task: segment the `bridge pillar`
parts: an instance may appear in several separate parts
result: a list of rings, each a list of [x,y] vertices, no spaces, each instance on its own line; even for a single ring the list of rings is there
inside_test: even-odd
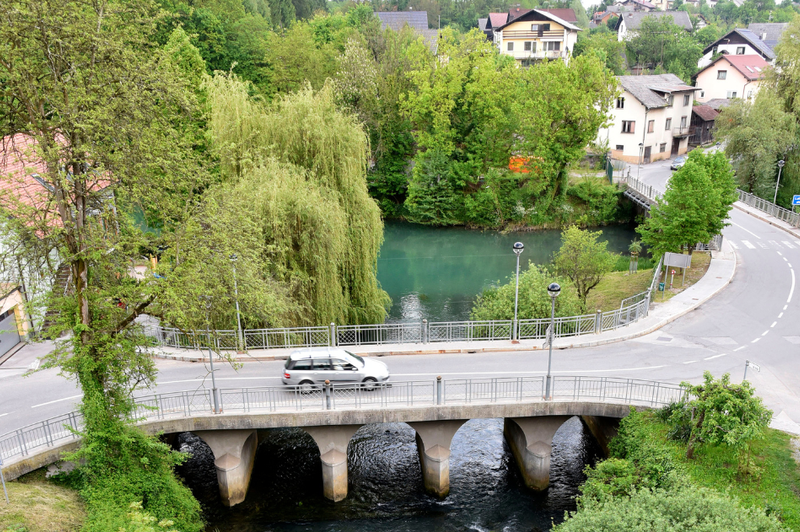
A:
[[[448,421],[413,422],[408,424],[416,431],[416,441],[419,454],[425,490],[432,495],[442,498],[447,496],[450,490],[449,475],[449,468],[450,446],[453,436],[467,420],[452,420]]]
[[[603,450],[605,455],[609,456],[609,450],[608,445],[612,438],[617,435],[620,419],[600,416],[591,416],[585,415],[580,417],[600,445]]]
[[[338,426],[326,426],[304,427],[305,431],[309,433],[318,445],[322,464],[323,486],[323,493],[326,498],[335,502],[341,501],[346,498],[348,490],[347,451],[348,443],[354,434],[362,425],[340,425]]]
[[[217,430],[213,431],[199,431],[193,432],[211,448],[214,458],[221,498],[224,505],[231,507],[244,501],[248,489],[258,443],[257,430]]]
[[[538,491],[546,489],[549,485],[550,465],[552,446],[552,440],[559,427],[572,416],[543,416],[541,417],[515,418],[506,418],[504,422],[504,434],[523,476],[526,486]]]

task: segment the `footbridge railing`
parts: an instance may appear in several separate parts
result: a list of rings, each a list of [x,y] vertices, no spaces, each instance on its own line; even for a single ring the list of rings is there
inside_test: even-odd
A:
[[[483,379],[459,379],[394,382],[367,388],[359,384],[341,384],[323,385],[311,390],[297,386],[217,389],[218,414],[294,413],[308,411],[378,409],[396,409],[404,407],[462,405],[486,405],[500,403],[545,402],[545,376]],[[647,380],[588,376],[552,376],[552,402],[586,401],[618,403],[649,407],[661,407],[685,398],[685,390],[680,385]],[[8,432],[0,437],[0,461],[10,462],[79,439],[84,417],[78,412],[71,412]],[[212,390],[206,389],[153,394],[136,398],[137,407],[134,416],[136,422],[215,415],[215,403]]]
[[[745,204],[787,223],[792,226],[800,228],[800,214],[779,206],[767,200],[741,190],[737,189],[739,196],[739,200]]]

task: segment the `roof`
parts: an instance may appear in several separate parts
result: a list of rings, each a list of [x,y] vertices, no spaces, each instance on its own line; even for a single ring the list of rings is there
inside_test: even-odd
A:
[[[507,19],[503,24],[510,22],[515,19],[520,17],[529,12],[533,9],[522,8],[518,7],[516,8],[509,9]]]
[[[576,31],[582,31],[580,28],[567,21],[564,20],[553,14],[543,10],[533,9],[526,12],[514,18],[509,18],[509,21],[504,25],[498,28],[493,28],[497,30],[500,29],[500,30],[514,22],[518,21],[532,15],[537,14],[555,22],[568,29]],[[512,11],[515,11],[520,8],[516,8]]]
[[[655,10],[657,7],[656,5],[652,3],[645,0],[619,0],[619,3],[625,3],[629,2],[640,5],[649,9]]]
[[[381,21],[382,25],[382,29],[390,28],[396,31],[400,31],[405,25],[417,30],[428,30],[428,19],[426,11],[400,11],[398,12],[375,12]]]
[[[712,99],[708,101],[703,104],[709,107],[718,111],[722,108],[726,107],[731,104],[731,99],[718,98]]]
[[[765,74],[764,70],[770,65],[759,55],[754,54],[746,55],[737,55],[727,54],[722,57],[741,73],[748,80],[753,80],[762,79]]]
[[[485,32],[487,26],[488,18],[479,18],[478,21],[478,27],[481,32]]]
[[[704,104],[702,105],[696,105],[692,107],[692,112],[698,116],[704,121],[713,121],[719,113],[719,111],[709,106],[709,105]]]
[[[688,31],[692,31],[693,28],[687,12],[683,11],[655,11],[651,12],[625,12],[623,16],[627,30],[637,30],[641,25],[643,20],[648,17],[658,17],[656,18],[668,17],[672,18],[674,23]]]
[[[752,32],[764,42],[769,47],[774,50],[775,46],[778,44],[780,37],[787,27],[789,23],[751,23],[747,29]]]
[[[730,35],[737,34],[749,43],[758,52],[766,59],[771,61],[776,56],[772,49],[768,46],[754,33],[748,29],[736,28],[716,41],[710,44],[703,50],[703,54],[706,54],[720,44],[725,44],[730,41]]]
[[[494,28],[498,28],[506,23],[508,19],[509,15],[508,13],[489,13],[489,17],[490,27],[494,29]]]
[[[540,11],[547,12],[554,15],[559,18],[568,22],[573,23],[577,23],[577,17],[573,9],[567,8],[555,8],[551,9],[540,9]]]
[[[669,94],[677,92],[701,90],[698,88],[687,85],[679,78],[673,74],[660,74],[662,75],[624,76],[617,76],[617,78],[624,89],[631,94],[648,109],[666,107],[666,100],[663,94]]]

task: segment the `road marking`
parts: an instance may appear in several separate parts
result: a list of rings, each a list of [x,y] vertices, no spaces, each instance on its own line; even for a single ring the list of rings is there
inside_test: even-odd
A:
[[[5,414],[0,414],[0,417],[3,417],[10,414],[8,413],[3,413]]]
[[[783,245],[790,249],[794,249],[794,246],[788,241],[781,241]]]
[[[451,375],[485,375],[490,374],[507,375],[509,372],[445,372],[423,373],[399,374],[392,374],[392,377],[437,376],[442,374]],[[667,365],[660,365],[658,366],[650,366],[630,368],[616,369],[579,370],[558,371],[559,374],[576,373],[596,373],[620,371],[636,371],[654,369],[661,369],[669,366]],[[525,374],[545,374],[547,371],[522,371],[516,373]]]
[[[762,335],[762,337],[767,335],[769,332],[769,330],[767,330],[763,333],[762,333],[761,337]]]
[[[792,264],[787,262],[788,267],[792,268]]]
[[[782,312],[781,312],[778,317],[778,319],[782,318],[782,317],[784,313]]]
[[[71,400],[82,397],[82,395],[76,395],[74,396],[73,396],[48,402],[36,405],[31,406],[31,408],[36,408],[60,402]]]
[[[769,327],[774,328],[777,323],[777,321],[776,321]]]
[[[782,253],[779,251],[777,251],[777,254],[780,256],[782,256]]]
[[[698,361],[694,360],[691,360],[693,361],[687,361],[683,362],[684,365],[696,363]]]
[[[751,231],[750,231],[738,224],[734,223],[731,224],[733,225],[740,228],[741,229],[760,239],[761,237]]]
[[[210,374],[209,376],[199,377],[192,379],[181,380],[171,381],[157,381],[156,384],[159,385],[175,384],[180,383],[186,383],[202,381],[210,379]],[[249,380],[280,379],[280,377],[221,377],[217,376],[215,380]]]
[[[739,249],[739,246],[734,242],[730,240],[728,240],[728,242],[734,250]]]
[[[788,258],[784,257],[783,256],[783,260],[788,263]]]
[[[791,278],[792,276],[791,286],[789,294],[787,301],[787,306],[789,302],[790,303],[793,296],[793,294],[795,287],[795,275],[794,270],[792,270],[790,265]],[[786,307],[784,307],[785,311]]]
[[[777,241],[771,240],[770,239],[769,243],[774,245],[775,247],[780,248],[781,246]]]
[[[782,310],[785,311],[787,310],[788,306],[789,305],[785,305]]]
[[[750,343],[755,343],[759,341],[761,339],[760,337],[755,339]]]
[[[726,354],[717,354],[719,355],[715,355],[704,358],[703,360],[707,360],[706,361],[722,357],[726,356]],[[743,345],[742,348],[744,347]],[[740,347],[739,349],[741,349]]]
[[[758,242],[758,245],[763,249],[769,249],[769,246],[762,242]]]
[[[755,247],[753,244],[746,240],[742,240],[742,244],[744,244],[747,248],[752,249],[756,249],[756,245]]]
[[[745,348],[747,346],[741,346],[735,349],[734,348],[734,352],[738,351]]]
[[[800,240],[796,240],[794,241],[799,247],[800,245]]]

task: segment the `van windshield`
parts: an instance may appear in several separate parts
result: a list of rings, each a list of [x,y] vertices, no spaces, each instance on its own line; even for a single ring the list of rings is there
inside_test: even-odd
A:
[[[345,351],[346,353],[354,358],[360,362],[363,367],[364,364],[364,360],[363,358],[348,351]]]

